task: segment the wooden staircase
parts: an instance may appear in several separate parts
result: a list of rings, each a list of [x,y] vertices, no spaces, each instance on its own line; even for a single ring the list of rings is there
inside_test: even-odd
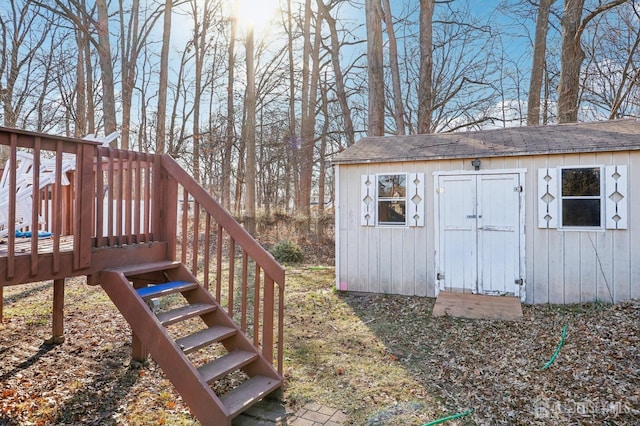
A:
[[[143,361],[149,353],[173,384],[193,413],[203,425],[230,425],[233,418],[282,386],[282,378],[270,363],[237,326],[212,295],[202,286],[181,262],[165,261],[104,270],[100,275],[101,285],[131,326],[134,336],[133,358]],[[244,382],[220,395],[216,394],[211,385],[231,375],[244,377]],[[208,351],[206,355],[214,360],[199,365],[187,356],[200,351]],[[189,328],[189,334],[179,335],[184,328]],[[164,307],[162,302],[169,299],[171,303]],[[177,299],[183,302],[176,307]]]

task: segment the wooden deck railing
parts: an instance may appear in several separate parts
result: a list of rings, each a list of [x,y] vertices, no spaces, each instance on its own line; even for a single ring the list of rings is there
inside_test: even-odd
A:
[[[259,243],[255,241],[235,219],[168,155],[145,154],[102,147],[93,142],[0,128],[0,144],[8,147],[10,165],[17,165],[18,149],[33,155],[33,166],[37,171],[45,158],[56,164],[52,183],[40,190],[39,182],[34,182],[29,194],[34,204],[28,223],[29,230],[46,230],[52,234],[51,239],[30,238],[27,249],[16,240],[16,225],[19,208],[15,195],[18,190],[17,168],[9,167],[6,175],[8,202],[5,212],[9,219],[5,228],[6,244],[0,245],[0,296],[2,286],[82,275],[93,276],[105,265],[105,253],[119,262],[140,262],[140,256],[118,256],[116,250],[140,251],[152,244],[163,246],[162,259],[182,261],[215,296],[221,305],[269,360],[274,360],[281,375],[283,363],[284,290],[284,270]],[[62,160],[75,160],[75,169],[71,174],[71,185],[63,185]],[[39,180],[39,173],[34,173],[34,180]]]
[[[36,281],[45,269],[53,276],[69,274],[71,270],[81,270],[90,266],[91,258],[91,215],[86,215],[87,205],[90,211],[94,196],[92,164],[97,143],[93,142],[56,137],[9,129],[0,128],[0,143],[8,153],[8,163],[2,165],[4,170],[0,194],[0,232],[6,242],[0,248],[0,275],[7,284]],[[19,242],[16,231],[28,231],[36,235],[40,231],[49,231],[53,236],[49,239],[31,238],[27,244]],[[63,177],[63,162],[75,163],[75,171]],[[29,167],[43,173],[31,173],[31,179],[21,179],[20,172]],[[51,259],[51,264],[43,264],[41,255],[46,253]],[[64,252],[71,252],[71,262],[63,258]],[[31,256],[26,263],[23,254]],[[63,182],[68,176],[72,182]]]

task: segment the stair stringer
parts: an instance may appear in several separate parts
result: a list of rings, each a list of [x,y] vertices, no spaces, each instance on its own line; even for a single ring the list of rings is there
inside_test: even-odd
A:
[[[261,375],[274,378],[278,380],[282,383],[283,379],[270,362],[265,358],[260,350],[254,346],[253,342],[242,332],[233,320],[221,306],[211,293],[201,286],[201,291],[185,294],[184,297],[191,303],[204,303],[216,305],[218,309],[214,312],[202,318],[205,323],[209,326],[216,325],[221,325],[237,329],[237,332],[233,338],[227,339],[221,342],[227,351],[231,352],[238,349],[256,353],[258,357],[256,361],[247,366],[243,367],[243,371],[250,377]],[[166,271],[171,280],[192,282],[197,283],[198,281],[184,264],[179,264],[176,268]]]
[[[114,271],[102,271],[101,276],[102,287],[130,325],[133,331],[139,338],[147,350],[175,387],[198,420],[204,425],[231,425],[231,417],[218,397],[209,386],[201,377],[194,366],[168,334],[157,318],[138,294],[123,273]]]

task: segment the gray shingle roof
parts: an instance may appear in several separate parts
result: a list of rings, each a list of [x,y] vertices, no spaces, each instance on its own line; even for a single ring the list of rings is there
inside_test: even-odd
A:
[[[333,160],[333,164],[411,161],[415,160],[532,155],[612,151],[640,150],[640,122],[631,119],[542,126],[515,127],[481,131],[399,136],[365,137],[340,153]]]

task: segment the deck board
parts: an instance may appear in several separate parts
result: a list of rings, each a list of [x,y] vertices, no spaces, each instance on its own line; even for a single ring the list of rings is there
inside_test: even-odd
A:
[[[432,314],[434,317],[441,316],[449,316],[476,319],[484,319],[517,320],[523,316],[520,300],[516,297],[500,296],[492,296],[464,293],[440,292],[435,303]]]
[[[31,238],[15,238],[15,248],[14,252],[16,256],[20,255],[31,254]],[[38,253],[41,254],[53,253],[54,247],[54,239],[50,237],[38,239]],[[73,236],[65,236],[60,238],[60,252],[69,252],[73,251],[74,241]],[[7,238],[0,238],[0,257],[7,257],[9,249]]]

